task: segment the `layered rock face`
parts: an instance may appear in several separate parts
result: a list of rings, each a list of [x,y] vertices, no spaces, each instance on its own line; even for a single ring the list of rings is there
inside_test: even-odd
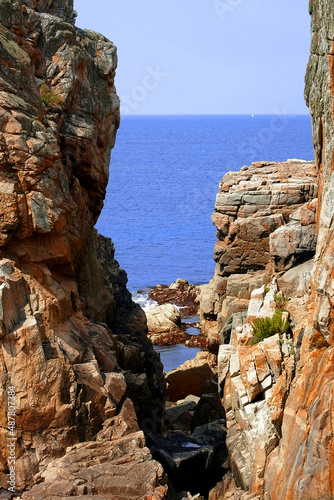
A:
[[[214,249],[214,257],[217,264],[214,279],[210,284],[202,288],[201,297],[201,312],[202,328],[208,333],[212,343],[220,343],[219,334],[227,336],[222,330],[230,316],[247,310],[252,290],[268,282],[275,271],[283,271],[312,257],[315,251],[316,239],[315,215],[317,190],[315,163],[291,160],[279,163],[257,162],[248,167],[243,167],[240,172],[231,172],[225,175],[220,185],[220,191],[217,197],[212,220],[217,229],[218,240]]]
[[[226,175],[221,182],[212,219],[217,228],[218,241],[215,247],[216,273],[211,283],[201,289],[201,323],[209,334],[211,345],[219,345],[218,358],[218,374],[219,390],[226,413],[227,425],[227,443],[230,474],[227,478],[234,477],[232,484],[262,498],[265,491],[264,474],[268,458],[280,441],[283,410],[295,371],[295,362],[299,355],[300,338],[285,334],[288,315],[283,309],[287,309],[294,325],[304,318],[310,278],[316,244],[316,219],[317,193],[316,170],[314,162],[292,160],[280,163],[258,162]],[[278,323],[283,329],[273,336],[252,345],[253,335],[252,323],[255,318],[273,318],[277,309],[281,319]],[[227,495],[226,480],[212,494]]]
[[[149,452],[145,451],[138,425],[155,430],[159,428],[164,396],[164,385],[161,364],[146,336],[146,317],[132,301],[126,286],[126,274],[118,268],[111,241],[97,235],[93,227],[102,208],[109,174],[108,165],[119,122],[119,101],[113,84],[117,60],[115,46],[101,35],[74,27],[73,1],[69,0],[2,0],[0,12],[1,62],[0,89],[0,257],[0,327],[1,360],[0,425],[0,485],[8,487],[8,387],[15,387],[16,489],[24,489],[45,478],[43,472],[52,459],[62,457],[68,447],[74,446],[69,460],[82,464],[98,455],[112,457],[112,444],[134,433],[133,448],[119,442],[115,460],[121,461],[122,450],[135,471],[138,463],[150,461]],[[166,490],[160,465],[153,461],[148,466],[150,480],[146,490],[162,498]],[[99,494],[99,486],[93,487],[88,477],[76,477],[78,488],[70,492],[52,491],[53,496],[64,498],[74,494]],[[110,481],[102,492],[123,499],[120,493],[123,470],[116,486]],[[40,488],[31,498],[49,498]],[[80,447],[78,442],[95,440],[94,446]],[[58,471],[67,465],[65,460],[52,466]]]
[[[333,205],[334,201],[333,182],[333,150],[334,138],[333,115],[333,96],[334,68],[333,64],[334,20],[334,8],[332,2],[325,0],[310,1],[310,12],[312,16],[312,35],[311,54],[306,77],[305,97],[311,113],[314,145],[318,174],[319,196],[319,207],[317,217],[317,229],[318,241],[311,283],[311,291],[307,308],[308,316],[303,337],[300,361],[297,366],[297,374],[284,409],[281,441],[279,446],[270,457],[265,476],[267,489],[272,499],[277,500],[315,497],[320,498],[331,497],[334,493],[334,440],[333,421],[334,367],[333,306]]]
[[[227,443],[230,459],[230,471],[226,479],[212,491],[210,498],[247,498],[247,494],[232,489],[236,486],[249,491],[251,496],[269,500],[329,499],[334,495],[333,400],[334,377],[333,316],[333,140],[333,72],[334,12],[333,5],[325,0],[310,1],[312,20],[312,45],[306,80],[306,99],[311,111],[317,180],[312,166],[290,161],[282,167],[286,172],[281,193],[279,184],[268,193],[268,164],[255,164],[237,174],[231,173],[223,179],[213,219],[218,231],[219,240],[214,251],[218,267],[213,283],[205,290],[202,319],[213,323],[218,319],[217,339],[221,342],[218,367],[221,393],[227,414]],[[271,317],[275,309],[282,306],[290,312],[292,334],[290,338],[281,333],[255,345],[249,345],[253,337],[251,322],[256,317]],[[251,186],[253,168],[266,175]],[[317,193],[316,180],[318,188],[318,209],[313,198]],[[284,200],[281,207],[276,207],[279,199]],[[245,197],[243,189],[246,185],[249,191]],[[282,182],[279,169],[275,175]]]

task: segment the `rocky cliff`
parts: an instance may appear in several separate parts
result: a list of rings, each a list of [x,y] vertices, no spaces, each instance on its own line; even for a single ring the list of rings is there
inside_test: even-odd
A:
[[[317,246],[311,282],[311,290],[306,310],[307,318],[306,326],[302,331],[301,357],[297,365],[296,376],[284,409],[282,431],[282,438],[278,447],[269,458],[265,476],[267,488],[273,500],[305,498],[315,497],[322,498],[331,497],[334,493],[334,433],[333,426],[334,398],[334,363],[333,310],[333,272],[334,268],[333,251],[333,207],[334,200],[333,183],[333,146],[334,142],[333,111],[334,68],[333,64],[334,32],[334,8],[332,2],[325,0],[310,1],[310,12],[312,16],[312,40],[310,61],[307,69],[305,94],[312,118],[313,137],[318,176],[319,202],[317,217]]]
[[[333,291],[333,144],[334,138],[333,117],[334,67],[333,63],[334,39],[334,10],[331,2],[324,0],[312,0],[309,5],[312,18],[312,40],[310,61],[307,69],[305,95],[311,114],[316,165],[316,179],[313,165],[290,161],[279,166],[273,177],[276,166],[265,163],[258,163],[226,176],[222,181],[213,217],[218,237],[215,253],[217,267],[214,281],[202,290],[202,322],[214,342],[220,344],[218,366],[221,396],[227,415],[227,445],[229,452],[229,471],[222,482],[211,492],[210,499],[227,498],[258,498],[269,500],[330,499],[334,493],[333,401],[334,385]],[[254,338],[263,325],[275,335],[263,340]]]
[[[203,330],[209,335],[211,344],[224,342],[224,326],[230,316],[247,310],[252,290],[268,283],[273,275],[288,269],[311,258],[315,252],[316,240],[316,230],[315,219],[317,188],[317,176],[314,162],[291,161],[278,163],[268,162],[255,162],[249,167],[243,167],[240,172],[231,172],[225,175],[220,184],[220,191],[217,196],[212,220],[217,230],[217,242],[214,249],[216,269],[213,281],[201,290],[201,321]]]
[[[127,498],[138,497],[138,491],[163,497],[165,490],[162,467],[151,459],[141,430],[155,430],[159,428],[164,395],[164,384],[161,364],[146,336],[146,322],[144,314],[132,301],[126,286],[126,276],[114,259],[114,250],[110,240],[97,235],[94,226],[102,208],[109,175],[108,165],[119,122],[119,102],[114,85],[117,58],[115,46],[100,34],[74,27],[73,0],[1,0],[0,12],[1,62],[0,87],[0,345],[0,485],[8,489],[11,472],[9,443],[15,443],[15,489],[27,489],[39,481],[38,491],[24,494],[25,498],[43,498],[105,494],[118,498],[124,498],[124,488],[128,488]],[[141,487],[129,478],[147,477]],[[50,486],[58,473],[60,478],[55,490]],[[100,464],[111,459],[109,472]],[[80,466],[90,473],[77,475]],[[115,463],[124,464],[113,470]]]

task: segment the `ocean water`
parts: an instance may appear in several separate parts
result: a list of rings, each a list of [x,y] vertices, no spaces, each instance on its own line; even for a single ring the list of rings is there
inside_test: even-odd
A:
[[[188,347],[181,344],[166,346],[154,346],[155,350],[160,354],[161,360],[164,366],[164,371],[167,372],[178,367],[186,361],[186,360],[194,358],[201,348],[193,347]]]
[[[128,287],[133,294],[133,299],[146,309],[155,303],[148,298],[149,287],[159,284],[170,284],[179,277],[195,284],[207,283],[214,275],[213,249],[216,238],[211,219],[219,183],[225,173],[260,160],[279,161],[295,158],[310,160],[314,158],[309,116],[279,114],[267,116],[128,116],[122,119],[115,146],[111,156],[110,179],[104,208],[96,227],[103,235],[111,237],[115,244],[117,261],[128,274]],[[161,357],[166,372],[177,367],[186,360],[193,358],[200,349],[177,345],[173,346],[155,346]]]
[[[104,208],[96,226],[99,231],[113,240],[116,250],[116,258],[128,274],[128,287],[132,292],[159,284],[170,284],[178,278],[187,279],[190,283],[202,284],[208,282],[214,274],[213,248],[216,239],[215,230],[210,219],[213,210],[219,183],[225,173],[231,170],[239,170],[242,166],[258,160],[279,161],[294,158],[309,160],[314,158],[311,136],[310,117],[305,115],[277,115],[243,116],[127,116],[122,119],[115,146],[111,154],[110,179]]]

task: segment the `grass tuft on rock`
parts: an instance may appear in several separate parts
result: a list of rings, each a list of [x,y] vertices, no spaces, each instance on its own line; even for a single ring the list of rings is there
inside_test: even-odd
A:
[[[39,87],[41,98],[46,107],[53,108],[59,108],[62,106],[63,102],[63,98],[59,95],[58,95],[51,90],[48,84],[44,83]]]
[[[272,318],[255,318],[252,323],[253,333],[253,337],[251,341],[251,345],[254,345],[276,334],[283,334],[288,332],[289,328],[289,321],[283,317],[283,312],[281,309],[277,309],[274,314]]]

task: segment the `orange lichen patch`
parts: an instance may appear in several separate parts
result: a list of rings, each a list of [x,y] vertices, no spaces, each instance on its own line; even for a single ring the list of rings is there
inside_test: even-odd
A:
[[[332,96],[334,96],[334,57],[331,55],[329,55],[328,58],[329,69],[330,77],[330,82],[329,89]],[[334,46],[334,41],[333,44]]]
[[[77,75],[83,77],[87,78],[87,61],[83,58],[81,58],[78,65],[77,64],[76,69]]]
[[[317,350],[328,347],[328,344],[324,338],[321,332],[318,331],[314,329],[311,336],[310,337],[308,342],[308,346],[309,350]]]
[[[307,484],[307,490],[311,498],[324,498],[333,493],[333,425],[331,417],[334,401],[334,348],[322,349],[305,355],[303,359],[303,368],[298,375],[297,384],[293,386],[284,411],[282,439],[279,449],[270,457],[266,473],[266,483],[270,487],[272,500],[280,500],[288,498],[295,500],[301,498],[298,484],[303,477],[303,489]],[[284,462],[284,468],[278,465]]]

